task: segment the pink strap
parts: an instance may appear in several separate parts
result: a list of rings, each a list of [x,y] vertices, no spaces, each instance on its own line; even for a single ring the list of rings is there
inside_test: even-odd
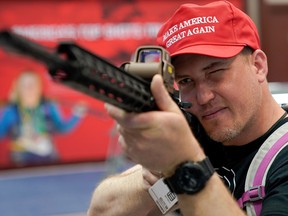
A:
[[[288,141],[288,132],[285,134],[279,139],[277,141],[268,151],[264,157],[257,170],[254,178],[253,187],[249,190],[245,192],[244,193],[241,198],[237,201],[240,207],[243,208],[247,202],[253,202],[254,210],[255,208],[256,215],[260,215],[260,214],[262,207],[262,199],[264,198],[265,194],[265,186],[262,186],[262,180],[269,164],[274,157],[279,151]]]
[[[288,141],[288,132],[282,136],[270,149],[267,153],[259,166],[254,179],[253,186],[261,185],[262,184],[262,180],[264,176],[266,170],[268,166],[273,158],[279,151]],[[254,204],[256,215],[260,215],[260,214],[262,207],[262,202],[258,202]]]
[[[247,202],[254,202],[261,201],[265,196],[265,186],[261,186],[254,187],[247,191],[243,193],[242,197],[237,201],[240,207],[243,208]]]

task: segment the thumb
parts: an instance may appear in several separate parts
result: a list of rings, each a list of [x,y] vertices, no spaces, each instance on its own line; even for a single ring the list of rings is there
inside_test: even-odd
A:
[[[177,105],[172,99],[165,87],[163,81],[162,77],[158,74],[153,77],[151,85],[151,90],[154,97],[157,105],[160,110],[164,111],[168,111],[177,113],[181,113],[181,111]]]

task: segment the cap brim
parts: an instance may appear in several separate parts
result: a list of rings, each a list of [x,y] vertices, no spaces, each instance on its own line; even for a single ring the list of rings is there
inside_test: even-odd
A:
[[[221,58],[229,58],[234,56],[240,53],[244,47],[246,45],[241,45],[237,46],[233,45],[234,46],[213,45],[195,45],[197,46],[193,46],[187,47],[171,54],[171,57],[173,57],[184,54],[195,54],[204,55]]]

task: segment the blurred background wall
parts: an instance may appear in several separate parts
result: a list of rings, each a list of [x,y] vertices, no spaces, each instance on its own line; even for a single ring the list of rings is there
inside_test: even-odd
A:
[[[288,0],[262,0],[260,9],[261,23],[260,21],[263,48],[267,55],[269,60],[269,68],[270,72],[268,77],[270,82],[288,82]]]

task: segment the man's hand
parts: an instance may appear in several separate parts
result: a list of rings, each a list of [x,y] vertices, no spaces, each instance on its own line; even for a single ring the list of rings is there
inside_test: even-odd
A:
[[[156,205],[153,201],[148,192],[143,180],[143,169],[141,165],[137,165],[118,175],[108,178],[101,183],[96,189],[93,195],[90,206],[88,212],[88,216],[135,216],[160,215]],[[150,174],[146,169],[145,173],[151,178]]]
[[[203,152],[193,135],[187,122],[181,111],[171,98],[165,88],[162,79],[160,75],[155,75],[151,84],[151,90],[160,111],[153,111],[139,114],[131,113],[127,113],[124,111],[111,105],[106,104],[106,108],[110,116],[118,122],[118,130],[120,134],[119,142],[127,156],[137,163],[141,164],[148,169],[166,174],[173,172],[173,171],[177,165],[186,160],[192,160],[196,161],[201,160],[205,157]]]
[[[148,189],[152,186],[162,177],[161,173],[153,172],[150,171],[143,167],[142,169],[143,181],[144,185],[144,189],[148,191]]]

